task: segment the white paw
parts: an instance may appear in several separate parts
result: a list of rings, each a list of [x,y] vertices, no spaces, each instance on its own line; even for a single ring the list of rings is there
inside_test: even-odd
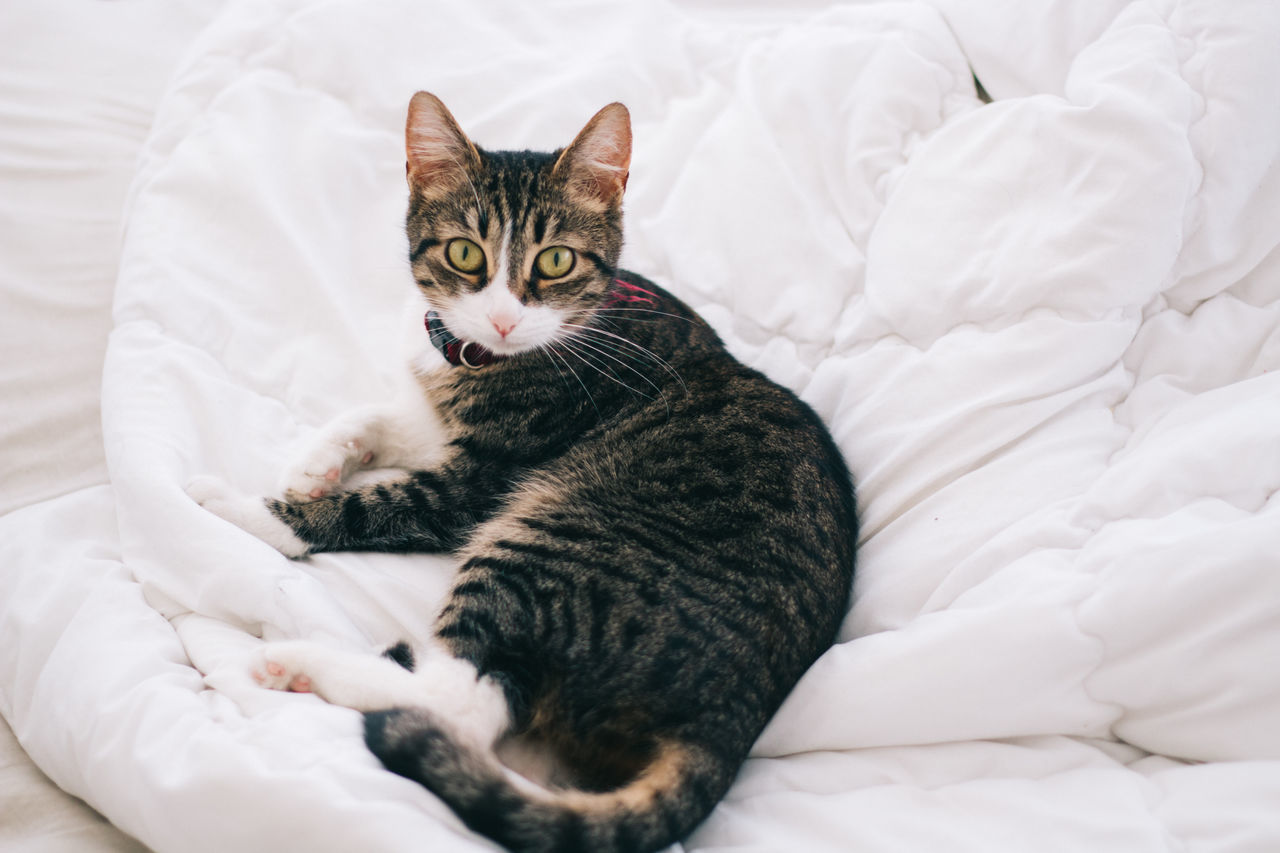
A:
[[[305,655],[300,653],[296,643],[268,643],[256,649],[250,659],[249,674],[256,683],[268,689],[296,692],[312,692],[312,679],[304,670],[303,659]]]
[[[327,435],[301,455],[297,461],[287,466],[280,480],[278,491],[290,503],[303,503],[322,498],[342,489],[344,483],[352,473],[370,465],[374,459],[374,454],[359,437],[340,433],[336,435]]]
[[[243,501],[243,496],[220,478],[208,475],[202,475],[194,478],[187,484],[185,492],[198,504],[221,518],[234,522],[234,517],[237,513],[236,505]]]
[[[187,494],[201,506],[215,515],[250,533],[274,547],[283,554],[290,557],[300,557],[309,552],[309,546],[293,532],[289,526],[272,514],[262,498],[239,493],[218,477],[203,475],[190,480],[186,488]]]

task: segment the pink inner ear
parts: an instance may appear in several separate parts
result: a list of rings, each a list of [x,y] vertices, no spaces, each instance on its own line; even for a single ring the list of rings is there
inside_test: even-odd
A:
[[[571,185],[604,203],[617,203],[626,187],[631,151],[631,131],[628,111],[623,105],[616,103],[607,106],[595,115],[561,157],[555,169],[568,168]]]
[[[454,119],[442,102],[431,93],[419,92],[411,99],[406,125],[407,169],[411,178],[434,183],[464,179],[467,165],[473,163],[478,157],[473,145],[462,132]]]

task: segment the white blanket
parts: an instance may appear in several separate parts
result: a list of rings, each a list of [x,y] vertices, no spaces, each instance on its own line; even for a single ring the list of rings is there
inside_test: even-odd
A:
[[[398,375],[397,308],[406,291],[402,122],[409,94],[423,87],[441,96],[475,140],[490,148],[560,146],[604,102],[626,101],[636,126],[624,264],[663,283],[703,312],[743,359],[797,390],[828,422],[858,479],[863,530],[856,601],[837,645],[815,665],[766,731],[729,796],[685,845],[686,850],[1280,850],[1280,331],[1280,52],[1280,8],[1269,2],[1185,2],[877,3],[844,6],[794,20],[693,16],[662,4],[251,1],[231,5],[204,35],[165,95],[134,184],[103,386],[104,436],[112,482],[0,518],[0,709],[32,756],[53,779],[156,850],[489,850],[425,790],[382,769],[361,743],[356,712],[252,686],[243,659],[260,638],[309,637],[360,649],[426,633],[451,571],[447,557],[343,554],[293,562],[194,505],[181,488],[194,474],[218,473],[246,490],[269,490],[290,448],[334,414],[388,394]],[[972,88],[969,61],[997,99],[983,107]]]

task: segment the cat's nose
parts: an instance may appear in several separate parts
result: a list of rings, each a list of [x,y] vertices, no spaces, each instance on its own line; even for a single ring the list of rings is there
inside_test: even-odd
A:
[[[519,322],[517,318],[490,316],[489,318],[494,328],[502,338],[506,338]]]

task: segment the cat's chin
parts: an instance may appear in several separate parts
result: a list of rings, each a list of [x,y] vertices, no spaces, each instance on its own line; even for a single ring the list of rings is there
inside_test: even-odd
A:
[[[473,336],[465,339],[482,347],[496,355],[506,357],[516,355],[530,348],[518,342],[512,343],[500,338],[485,336]]]
[[[480,340],[476,342],[488,349],[496,355],[506,357],[513,356],[534,351],[545,345],[550,341],[524,342],[509,342],[505,341],[497,342]]]

